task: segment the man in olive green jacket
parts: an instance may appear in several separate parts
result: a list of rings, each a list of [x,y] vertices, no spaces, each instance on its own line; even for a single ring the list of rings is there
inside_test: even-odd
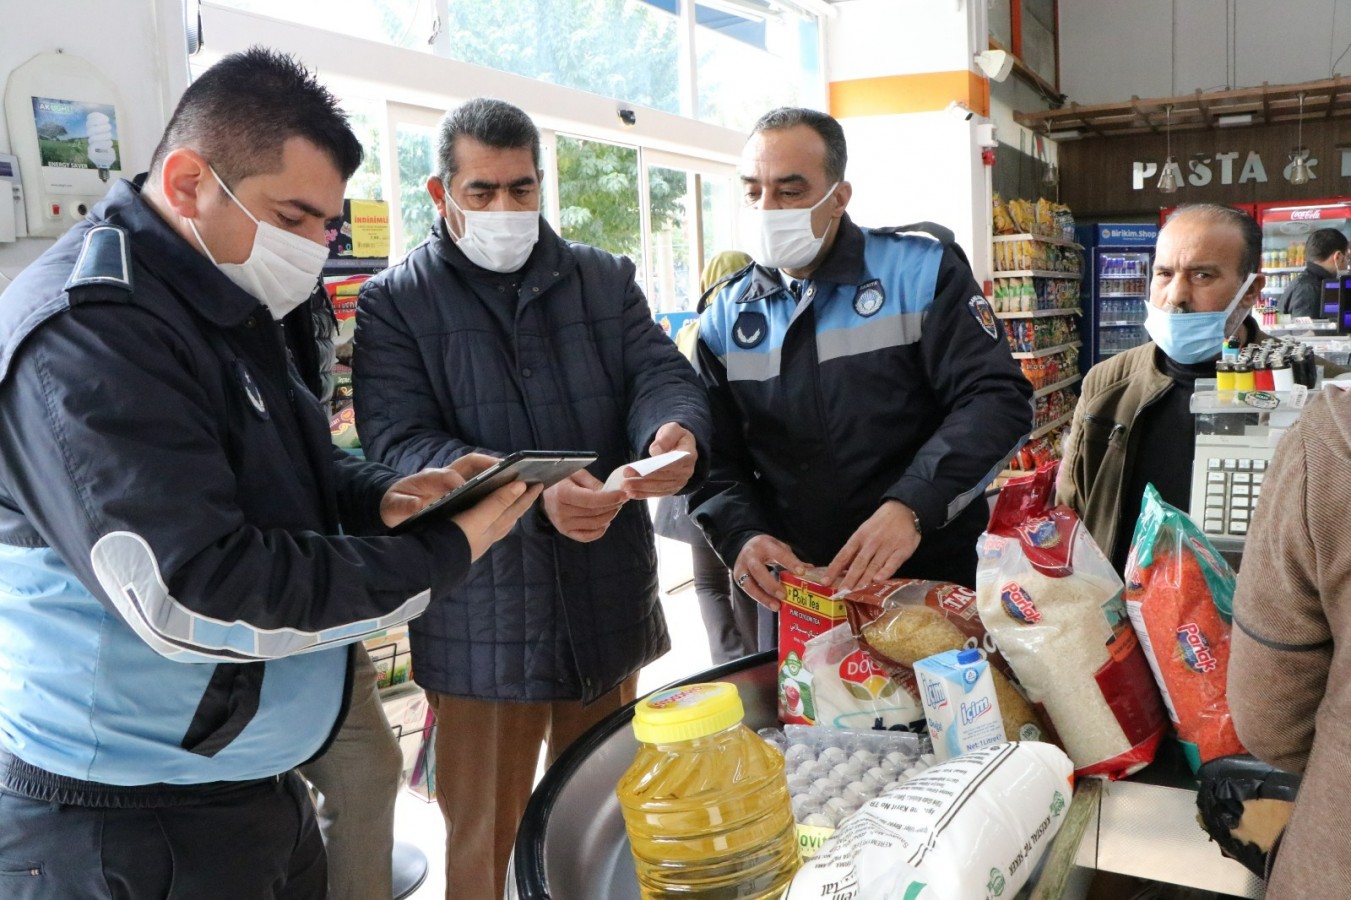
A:
[[[1088,372],[1063,454],[1057,493],[1057,501],[1073,508],[1119,573],[1123,572],[1145,484],[1153,482],[1165,501],[1183,510],[1189,509],[1195,431],[1188,404],[1197,378],[1213,378],[1223,337],[1236,336],[1243,345],[1267,339],[1247,313],[1258,300],[1265,278],[1257,272],[1261,257],[1261,231],[1250,216],[1231,208],[1207,203],[1180,207],[1162,228],[1157,244],[1146,328],[1154,340],[1108,359]],[[1328,377],[1345,371],[1319,359]]]

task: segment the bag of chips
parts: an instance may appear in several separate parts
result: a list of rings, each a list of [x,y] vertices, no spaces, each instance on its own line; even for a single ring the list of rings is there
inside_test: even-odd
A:
[[[1226,694],[1232,600],[1237,576],[1197,526],[1184,513],[1163,501],[1153,484],[1146,486],[1126,568],[1126,606],[1192,770],[1215,758],[1244,752],[1232,722]]]
[[[1127,776],[1151,762],[1168,723],[1147,663],[1123,605],[1121,580],[1073,511],[1053,504],[1055,463],[1007,482],[1000,492],[988,529],[978,543],[977,602],[980,618],[1031,700],[1042,709],[1080,775]]]

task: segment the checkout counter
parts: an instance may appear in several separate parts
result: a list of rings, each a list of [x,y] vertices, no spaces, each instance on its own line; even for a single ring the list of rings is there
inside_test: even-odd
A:
[[[615,786],[638,750],[631,728],[632,704],[599,723],[563,755],[539,783],[527,807],[517,838],[508,877],[507,897],[525,900],[640,900]],[[1165,744],[1156,762],[1130,779],[1105,784],[1092,818],[1078,845],[1074,875],[1060,896],[1066,900],[1085,900],[1093,870],[1119,873],[1246,898],[1263,897],[1263,882],[1236,861],[1225,858],[1196,823],[1196,784],[1177,744]],[[754,730],[778,726],[776,703],[776,656],[770,651],[737,660],[680,682],[730,681],[738,686],[745,709],[745,723]],[[1019,897],[1036,889],[1034,881]]]

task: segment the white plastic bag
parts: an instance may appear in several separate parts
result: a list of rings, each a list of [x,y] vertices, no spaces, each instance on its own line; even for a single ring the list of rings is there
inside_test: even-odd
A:
[[[913,673],[909,669],[890,673],[880,665],[852,634],[848,623],[843,623],[811,639],[804,646],[803,664],[811,674],[817,724],[856,731],[880,730],[923,731],[925,719]]]
[[[785,900],[972,900],[976,898],[1010,898],[1017,894],[1058,831],[1072,795],[1072,762],[1057,746],[1039,742],[1004,743],[967,754],[934,767],[868,803],[844,822],[795,876]]]

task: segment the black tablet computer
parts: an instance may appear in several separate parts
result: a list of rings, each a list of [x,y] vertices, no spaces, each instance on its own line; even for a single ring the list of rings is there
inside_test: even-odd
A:
[[[512,481],[520,479],[528,484],[541,484],[547,487],[560,481],[594,461],[598,456],[592,451],[558,451],[524,450],[514,452],[443,496],[429,503],[416,513],[390,529],[390,534],[399,534],[425,523],[443,520],[473,506],[497,489]]]

